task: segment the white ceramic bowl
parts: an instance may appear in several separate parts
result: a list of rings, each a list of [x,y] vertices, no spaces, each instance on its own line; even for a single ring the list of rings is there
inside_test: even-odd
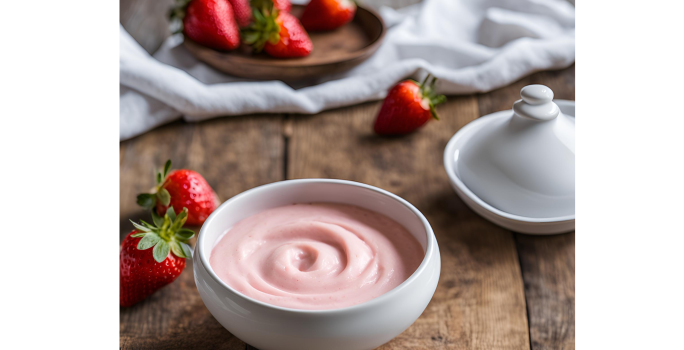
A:
[[[457,151],[467,146],[467,142],[470,136],[488,123],[505,118],[509,118],[512,113],[511,109],[490,114],[477,119],[460,129],[449,141],[444,151],[444,165],[452,186],[461,199],[474,211],[486,219],[498,225],[513,231],[530,234],[555,234],[567,232],[574,230],[575,224],[575,214],[556,217],[528,217],[512,214],[498,209],[481,199],[466,186],[455,169],[458,157]],[[575,101],[554,100],[562,113],[569,117],[575,118]]]
[[[399,197],[376,187],[349,181],[325,179],[303,179],[278,182],[254,188],[231,198],[214,211],[202,226],[193,256],[195,282],[200,295],[209,311],[230,332],[245,342],[262,350],[296,350],[317,349],[336,350],[372,349],[390,340],[408,328],[422,313],[433,296],[439,279],[441,266],[439,250],[434,234],[426,218],[411,204]],[[418,269],[404,282],[392,290],[374,299],[351,307],[329,310],[301,310],[278,307],[244,296],[219,279],[209,264],[211,251],[221,234],[244,218],[271,208],[295,203],[330,202],[356,205],[385,215],[401,224],[419,240],[426,254]]]

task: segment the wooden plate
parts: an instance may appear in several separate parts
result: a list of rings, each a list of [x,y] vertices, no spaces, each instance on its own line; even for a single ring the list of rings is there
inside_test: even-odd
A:
[[[264,53],[252,54],[249,47],[243,47],[231,52],[222,52],[205,47],[187,38],[184,39],[184,45],[190,52],[200,60],[221,71],[231,75],[245,78],[292,81],[317,78],[330,74],[342,72],[350,69],[364,61],[376,51],[384,38],[387,29],[381,17],[373,10],[359,5],[355,17],[349,24],[330,32],[309,32],[310,37],[313,43],[313,49],[310,55],[304,58],[286,59],[273,58]],[[304,9],[303,5],[292,5],[292,14],[299,18]]]

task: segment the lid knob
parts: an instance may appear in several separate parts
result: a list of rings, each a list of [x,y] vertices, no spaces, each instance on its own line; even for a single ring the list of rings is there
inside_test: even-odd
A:
[[[513,106],[514,113],[519,116],[537,121],[545,121],[552,120],[557,117],[560,111],[557,105],[553,101],[554,94],[551,89],[543,85],[535,84],[523,87],[520,94],[522,99],[515,102]]]

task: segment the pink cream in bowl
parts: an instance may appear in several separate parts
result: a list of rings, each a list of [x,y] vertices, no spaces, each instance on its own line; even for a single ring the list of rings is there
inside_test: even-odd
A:
[[[295,204],[273,208],[243,219],[227,231],[212,250],[210,264],[219,278],[237,291],[251,298],[278,306],[297,309],[320,310],[336,309],[359,304],[384,294],[408,279],[421,263],[425,255],[419,242],[402,225],[379,213],[351,205],[327,203]]]

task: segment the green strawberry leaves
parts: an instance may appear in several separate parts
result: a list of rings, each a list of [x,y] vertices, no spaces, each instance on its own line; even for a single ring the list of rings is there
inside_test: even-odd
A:
[[[169,244],[170,250],[177,256],[182,256],[185,254],[182,249],[180,245],[180,242],[174,241],[170,243]]]
[[[161,238],[158,234],[154,233],[149,233],[144,236],[139,242],[137,248],[140,250],[145,250],[153,247],[159,243],[162,239]]]
[[[165,163],[163,175],[165,179],[166,175],[167,176],[171,168],[172,164],[172,163],[170,159]]]
[[[171,160],[169,158],[165,164],[163,171],[160,171],[156,172],[156,178],[157,186],[161,186],[166,178],[168,174],[172,164]]]
[[[428,84],[429,79],[431,78],[431,74],[428,74],[421,84],[419,85],[421,94],[424,98],[428,99],[430,111],[433,118],[440,120],[435,110],[435,106],[442,103],[446,102],[446,95],[437,95],[434,88],[436,83],[437,79],[436,77],[432,77],[432,81]]]
[[[191,251],[191,247],[187,244],[182,242],[175,241],[169,243],[170,248],[173,253],[178,256],[184,256],[191,257],[192,253]]]
[[[172,222],[176,221],[177,217],[173,208],[171,207],[170,206],[167,210],[166,214],[170,219],[171,223]],[[187,215],[187,210],[186,212],[186,217]],[[186,209],[185,207],[184,210]],[[185,222],[184,220],[183,223]]]
[[[144,232],[151,232],[151,229],[143,225],[139,224],[136,223],[131,220],[132,223],[137,230]]]
[[[175,235],[176,239],[180,241],[186,241],[193,237],[195,233],[191,229],[182,228],[176,232]]]
[[[170,251],[170,247],[168,242],[162,240],[159,242],[154,247],[153,252],[153,256],[155,260],[155,261],[160,262],[160,263],[164,261],[168,255]]]
[[[273,8],[273,4],[272,1],[263,1],[265,2],[252,3],[253,13],[253,21],[248,27],[241,31],[243,41],[254,48],[254,52],[261,52],[267,42],[273,45],[277,44],[280,40],[280,27],[275,20],[278,18],[278,10]]]
[[[183,242],[179,242],[180,245],[183,251],[183,254],[187,257],[191,257],[192,255],[192,249],[188,244]]]
[[[155,226],[160,227],[163,225],[164,219],[161,217],[156,213],[156,210],[152,210],[151,213],[152,218]]]
[[[164,206],[168,206],[170,204],[171,198],[170,194],[166,189],[162,188],[156,193],[156,197]]]
[[[172,164],[171,160],[167,160],[162,171],[155,172],[155,177],[156,185],[152,193],[143,193],[138,195],[136,200],[138,205],[147,210],[153,209],[156,205],[158,200],[163,206],[169,206],[171,201],[171,195],[166,189],[162,187],[171,169]]]
[[[139,194],[137,197],[137,204],[144,208],[148,210],[153,208],[156,204],[156,198],[154,194],[144,193],[143,194]]]
[[[157,171],[155,172],[155,176],[156,184],[158,188],[162,185],[166,178],[168,174],[172,164],[170,158],[165,164],[163,170]]]
[[[195,235],[194,231],[182,227],[186,222],[188,214],[187,208],[184,208],[177,216],[172,207],[169,207],[163,218],[161,217],[152,209],[152,217],[154,225],[141,220],[140,224],[131,221],[138,232],[132,235],[132,237],[143,237],[138,243],[137,249],[142,250],[153,248],[152,252],[155,260],[160,263],[164,261],[170,252],[181,258],[188,258],[192,256],[192,248],[186,243]]]

